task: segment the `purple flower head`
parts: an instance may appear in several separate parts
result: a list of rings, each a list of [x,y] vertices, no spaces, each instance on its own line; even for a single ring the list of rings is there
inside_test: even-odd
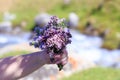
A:
[[[35,30],[36,35],[32,43],[31,44],[31,45],[35,45],[34,46],[43,50],[44,49],[48,49],[55,52],[61,52],[59,51],[66,47],[67,44],[71,43],[71,42],[70,38],[72,37],[69,30],[66,25],[65,23],[65,19],[59,19],[58,17],[54,16],[53,15],[50,19],[50,22],[49,20],[48,24],[45,25],[44,28],[40,29],[42,28],[37,27]]]
[[[45,49],[48,50],[49,55],[51,54],[49,53],[56,54],[62,53],[62,51],[66,46],[67,44],[71,43],[71,42],[70,38],[73,36],[70,34],[69,28],[68,30],[65,20],[66,19],[59,19],[58,17],[54,16],[53,15],[50,19],[50,21],[42,28],[38,27],[34,29],[36,30],[34,31],[36,35],[35,37],[34,37],[32,42],[30,42],[30,45],[34,45],[35,48],[39,48],[43,50]],[[60,64],[58,64],[59,70],[61,70],[63,66],[62,63]]]

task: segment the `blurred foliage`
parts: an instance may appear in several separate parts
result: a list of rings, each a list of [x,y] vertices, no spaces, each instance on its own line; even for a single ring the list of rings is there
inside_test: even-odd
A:
[[[21,22],[24,21],[27,23],[27,26],[23,28],[26,30],[29,30],[33,27],[34,23],[34,17],[41,12],[45,12],[50,9],[57,3],[59,2],[59,0],[57,1],[58,0],[53,0],[52,3],[49,4],[50,1],[48,0],[28,0],[22,1],[20,0],[19,2],[12,6],[11,11],[10,9],[11,12],[16,14],[17,16],[17,20],[16,18],[13,22],[14,25],[20,25]]]
[[[120,75],[119,77],[120,73],[120,70],[119,69],[107,68],[90,68],[92,69],[84,70],[85,71],[75,73],[69,77],[66,77],[60,80],[120,80]]]
[[[15,13],[17,16],[17,18],[13,21],[13,25],[16,26],[16,25],[20,25],[21,22],[24,21],[27,23],[27,26],[22,28],[25,30],[29,30],[28,31],[33,28],[34,22],[34,17],[41,12],[47,12],[51,14],[58,15],[56,16],[68,18],[69,13],[71,12],[75,12],[80,18],[79,29],[81,30],[85,25],[87,21],[91,21],[96,28],[104,30],[106,29],[110,29],[111,33],[106,36],[104,44],[106,46],[111,45],[109,46],[113,49],[117,47],[120,40],[116,35],[117,32],[120,32],[120,14],[119,15],[120,10],[119,3],[120,5],[120,0],[71,0],[70,4],[66,5],[62,2],[65,0],[51,0],[53,1],[47,0],[27,0],[21,1],[23,0],[17,0],[17,2],[11,6],[13,7],[10,8],[10,12]],[[115,42],[116,41],[118,42]]]

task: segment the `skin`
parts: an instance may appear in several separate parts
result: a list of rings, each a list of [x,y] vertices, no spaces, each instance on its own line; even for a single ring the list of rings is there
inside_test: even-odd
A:
[[[64,49],[61,54],[53,55],[52,54],[52,58],[54,58],[54,61],[52,62],[50,61],[50,57],[46,50],[39,52],[35,52],[30,54],[15,56],[4,58],[0,59],[0,80],[16,80],[26,76],[38,69],[46,64],[57,64],[62,63],[64,66],[67,62],[68,58],[68,54],[66,50]]]

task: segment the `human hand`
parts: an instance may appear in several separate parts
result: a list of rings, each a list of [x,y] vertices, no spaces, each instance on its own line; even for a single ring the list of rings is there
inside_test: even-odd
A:
[[[68,62],[68,53],[66,49],[64,49],[60,52],[62,53],[54,53],[50,52],[46,49],[47,50],[41,51],[42,54],[41,55],[43,60],[41,61],[45,64],[57,64],[60,71],[62,69],[64,65]]]
[[[51,60],[51,64],[60,64],[65,65],[67,63],[68,59],[68,53],[66,49],[64,49],[60,52],[62,53],[57,54],[59,53],[55,53],[50,56]]]
[[[63,66],[67,63],[68,59],[68,54],[66,50],[67,49],[63,49],[59,54],[57,53],[52,54],[51,52],[50,57],[51,61],[53,64],[57,64],[57,65],[60,71],[61,69],[62,71]]]

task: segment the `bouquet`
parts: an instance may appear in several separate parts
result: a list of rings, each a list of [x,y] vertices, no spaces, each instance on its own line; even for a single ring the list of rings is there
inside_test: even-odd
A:
[[[42,50],[46,49],[48,52],[48,53],[50,56],[53,54],[57,54],[61,54],[63,49],[65,49],[67,44],[71,43],[71,42],[70,38],[72,37],[68,28],[67,27],[66,22],[65,24],[65,19],[59,19],[58,17],[54,16],[53,15],[50,19],[50,21],[42,28],[38,27],[34,28],[36,29],[34,30],[35,34],[34,38],[32,42],[30,42],[30,45],[34,45],[35,48],[40,48]],[[63,65],[61,64],[57,64],[60,71],[63,67]],[[51,57],[51,61],[53,60],[52,57]],[[51,54],[49,53],[53,53]]]

